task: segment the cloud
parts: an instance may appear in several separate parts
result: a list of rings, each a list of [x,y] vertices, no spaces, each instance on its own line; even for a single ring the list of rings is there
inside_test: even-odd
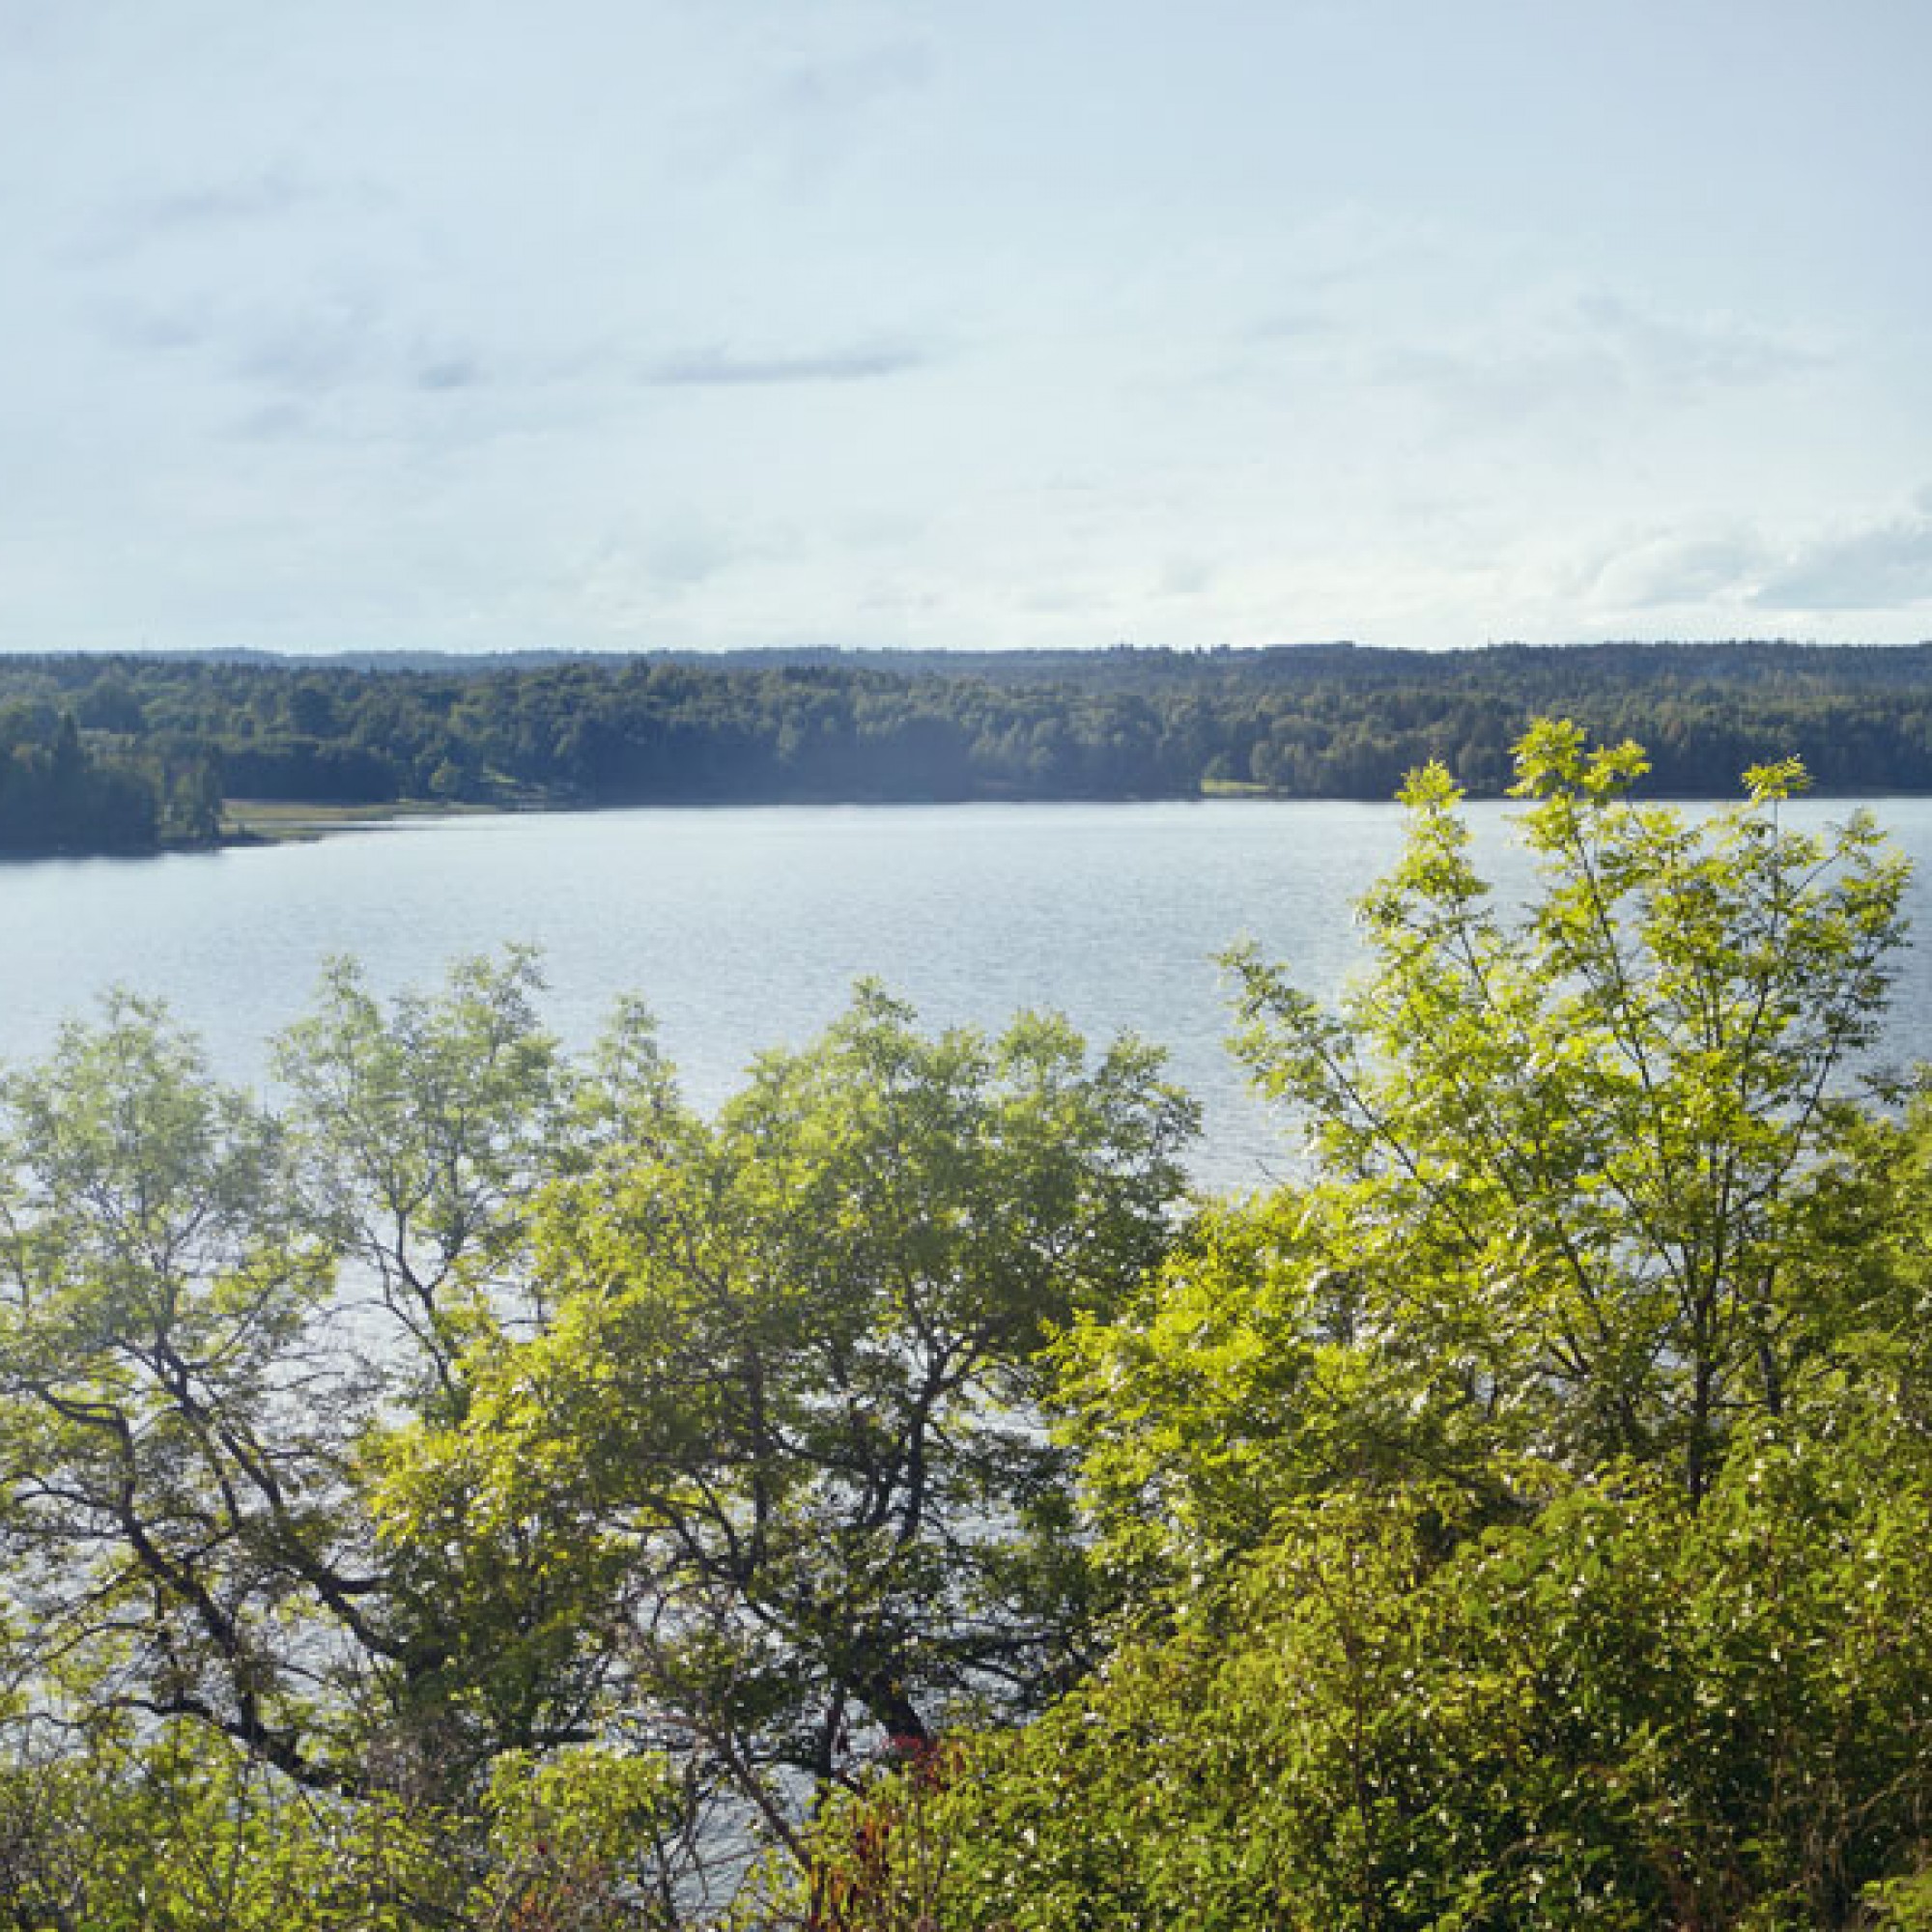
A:
[[[880,142],[907,112],[906,103],[930,84],[933,61],[928,47],[915,41],[896,39],[872,46],[794,61],[779,69],[758,121],[771,145],[769,156],[788,189],[823,194],[836,180],[855,178],[885,157]]]
[[[1815,350],[1725,315],[1708,315],[1686,321],[1643,313],[1614,295],[1600,293],[1580,298],[1576,304],[1576,319],[1622,367],[1634,383],[1675,389],[1752,385],[1818,367],[1827,359]]]
[[[1553,409],[1599,406],[1606,400],[1666,402],[1679,406],[1703,394],[1765,385],[1821,367],[1829,358],[1812,348],[1721,314],[1683,319],[1645,313],[1614,295],[1598,292],[1564,298],[1505,320],[1480,336],[1424,346],[1399,345],[1383,352],[1375,366],[1381,379],[1418,391],[1439,407],[1469,417],[1518,419]]]
[[[1420,393],[1424,400],[1459,418],[1519,421],[1547,410],[1619,394],[1627,388],[1626,377],[1614,357],[1589,343],[1547,343],[1517,347],[1496,343],[1470,347],[1390,350],[1378,358],[1375,372],[1380,380]]]
[[[569,571],[571,593],[585,622],[602,635],[618,636],[656,634],[668,612],[700,610],[739,572],[767,566],[785,553],[784,533],[727,525],[688,507],[677,507],[656,516],[631,518],[608,530]]]
[[[1588,592],[1593,601],[1625,609],[1644,609],[1677,605],[1745,593],[1762,571],[1767,554],[1762,540],[1747,531],[1699,535],[1664,535],[1642,540],[1615,551],[1598,567]]]
[[[1932,506],[1919,505],[1915,512],[1799,542],[1775,545],[1749,526],[1684,533],[1661,532],[1620,544],[1578,576],[1577,590],[1599,608],[1630,611],[1701,604],[1789,612],[1894,611],[1932,602]]]
[[[1296,342],[1332,337],[1338,330],[1333,318],[1314,309],[1275,311],[1263,316],[1247,327],[1245,333],[1247,340],[1259,343]]]
[[[281,317],[253,329],[235,362],[238,375],[270,388],[312,394],[338,387],[367,368],[373,345],[374,320],[367,304],[356,302],[325,302]]]
[[[310,197],[310,191],[286,168],[272,167],[241,181],[176,190],[130,201],[124,212],[128,217],[149,228],[183,227],[279,219]]]
[[[282,402],[265,406],[249,412],[233,426],[233,434],[244,441],[270,443],[309,439],[315,432],[314,419],[308,411],[292,403]]]
[[[55,44],[57,29],[69,24],[66,18],[71,12],[65,0],[11,0],[11,4],[0,8],[0,49],[16,56],[40,56]]]
[[[924,87],[932,76],[931,51],[920,42],[895,41],[844,57],[797,63],[785,71],[778,88],[779,104],[793,113],[844,125],[881,99]]]
[[[132,252],[155,242],[236,227],[287,222],[321,196],[321,191],[285,165],[275,164],[238,178],[193,184],[124,196],[98,216],[77,251],[83,259],[99,262]]]
[[[231,320],[222,334],[228,346],[226,372],[255,388],[303,399],[353,387],[440,395],[480,388],[489,378],[483,359],[462,337],[429,329],[412,339],[370,293],[351,291],[321,297],[300,305]]]
[[[100,313],[99,326],[104,338],[116,348],[140,352],[168,354],[200,347],[209,341],[213,332],[210,315],[203,304],[196,302],[178,306],[156,306],[144,304],[117,304]]]
[[[686,351],[664,359],[649,370],[645,380],[655,385],[676,387],[743,386],[797,384],[864,382],[895,376],[923,367],[929,358],[923,351],[903,346],[870,346],[818,353],[744,355],[722,347],[708,346]]]
[[[1184,599],[1200,597],[1211,589],[1214,580],[1214,573],[1210,566],[1197,556],[1176,555],[1168,559],[1159,575],[1157,594],[1167,599]]]
[[[1807,611],[1873,611],[1932,602],[1932,514],[1921,513],[1824,539],[1804,549],[1762,582],[1750,602],[1764,608]]]
[[[482,381],[482,373],[477,363],[467,355],[452,355],[424,361],[414,372],[415,387],[426,392],[442,393],[474,387]]]
[[[650,580],[665,589],[679,590],[702,583],[717,577],[753,553],[744,542],[735,540],[708,522],[688,515],[668,520],[654,529],[641,546],[642,559]]]

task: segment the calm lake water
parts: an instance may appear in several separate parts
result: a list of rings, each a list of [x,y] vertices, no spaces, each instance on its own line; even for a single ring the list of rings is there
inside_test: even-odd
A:
[[[38,1056],[57,1027],[116,982],[166,998],[230,1078],[260,1080],[266,1040],[302,1009],[329,954],[357,955],[379,991],[433,983],[450,959],[524,940],[543,950],[552,1024],[573,1044],[587,1041],[620,992],[645,998],[694,1101],[715,1107],[760,1047],[806,1041],[842,1008],[854,980],[870,974],[915,1004],[926,1023],[997,1025],[1023,1006],[1061,1009],[1094,1040],[1130,1029],[1169,1049],[1174,1073],[1208,1108],[1201,1178],[1222,1187],[1256,1185],[1283,1165],[1284,1131],[1250,1100],[1226,1050],[1227,990],[1215,955],[1249,936],[1314,993],[1331,992],[1358,956],[1350,903],[1397,853],[1402,824],[1392,805],[1210,801],[1153,804],[668,810],[415,821],[341,833],[316,842],[140,860],[0,865],[0,1062]],[[1900,1060],[1932,1050],[1932,800],[1880,800],[1877,814],[1920,867],[1914,926],[1928,939],[1903,965],[1891,1047]],[[1500,806],[1472,809],[1483,863],[1505,888],[1526,876]],[[1797,817],[1835,822],[1848,808],[1807,803]]]

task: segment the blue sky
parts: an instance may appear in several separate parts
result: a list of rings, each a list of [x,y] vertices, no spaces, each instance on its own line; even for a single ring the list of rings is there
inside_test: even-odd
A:
[[[1932,9],[1918,0],[1234,0],[912,4],[728,0],[0,0],[0,648],[655,648],[814,643],[959,647],[1248,644],[1341,637],[1386,645],[1750,635],[1895,642],[1932,637]]]

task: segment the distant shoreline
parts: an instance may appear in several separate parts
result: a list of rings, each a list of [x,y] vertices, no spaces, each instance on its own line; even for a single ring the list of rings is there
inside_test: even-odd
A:
[[[188,850],[301,838],[426,814],[637,807],[1217,798],[1385,800],[1421,765],[1438,761],[1471,799],[1502,797],[1514,781],[1514,746],[1537,717],[1569,717],[1598,743],[1639,742],[1649,763],[1638,796],[1691,799],[1735,797],[1747,768],[1799,757],[1820,797],[1932,794],[1932,645],[1871,647],[1739,642],[1381,651],[1341,644],[1199,652],[1125,647],[1087,653],[744,653],[706,664],[674,655],[376,668],[305,660],[169,656],[0,656],[0,854],[26,857]]]

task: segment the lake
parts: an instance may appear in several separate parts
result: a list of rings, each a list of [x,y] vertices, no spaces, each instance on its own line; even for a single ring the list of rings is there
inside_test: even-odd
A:
[[[1185,803],[656,810],[403,821],[292,844],[138,860],[50,861],[0,867],[0,1062],[32,1057],[112,983],[159,995],[204,1037],[215,1065],[231,1078],[260,1081],[266,1040],[303,1009],[328,955],[355,954],[380,992],[435,981],[449,959],[524,940],[544,952],[552,1024],[574,1045],[587,1041],[620,992],[646,999],[692,1100],[715,1107],[760,1047],[806,1041],[840,1009],[855,979],[870,974],[915,1004],[926,1023],[997,1025],[1023,1006],[1061,1009],[1094,1039],[1130,1029],[1169,1048],[1175,1077],[1204,1101],[1208,1128],[1196,1169],[1218,1186],[1254,1186],[1283,1167],[1284,1133],[1249,1097],[1224,1046],[1229,1009],[1217,954],[1250,936],[1314,993],[1331,993],[1359,955],[1350,907],[1400,848],[1401,813],[1391,805],[1228,800]],[[1894,1058],[1932,1054],[1932,946],[1903,962],[1891,1040]],[[1901,798],[1873,808],[1919,867],[1915,927],[1932,932],[1932,800]],[[1526,878],[1502,806],[1471,807],[1483,865],[1506,888]],[[1809,801],[1791,810],[1802,823],[1836,821],[1849,807]]]

